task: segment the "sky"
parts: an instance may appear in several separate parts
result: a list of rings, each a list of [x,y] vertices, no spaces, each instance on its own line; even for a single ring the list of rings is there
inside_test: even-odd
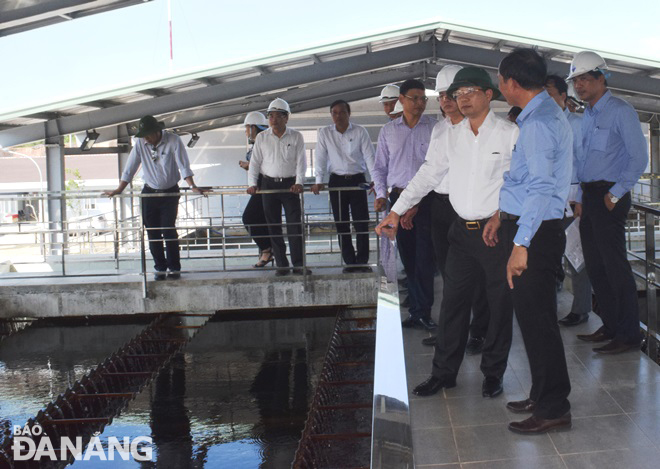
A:
[[[660,14],[660,0],[602,0],[598,2],[559,0],[535,2],[532,10],[525,2],[418,0],[406,2],[387,0],[334,0],[330,2],[311,2],[307,0],[251,1],[243,2],[224,0],[170,0],[173,29],[173,61],[170,57],[167,0],[154,1],[0,38],[0,54],[3,71],[0,75],[0,115],[46,103],[190,71],[236,63],[250,59],[330,43],[353,37],[385,32],[424,22],[440,21],[566,44],[607,53],[632,56],[651,61],[660,67],[660,29],[656,25]]]

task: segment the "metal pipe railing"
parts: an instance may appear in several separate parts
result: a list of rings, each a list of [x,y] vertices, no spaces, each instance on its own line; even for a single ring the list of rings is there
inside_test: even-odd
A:
[[[59,258],[61,276],[140,275],[147,291],[147,242],[141,220],[139,216],[122,219],[120,214],[124,200],[131,200],[130,205],[137,208],[136,212],[141,214],[141,202],[148,197],[167,197],[172,195],[165,193],[143,194],[133,190],[111,198],[112,209],[104,214],[104,224],[85,223],[82,227],[79,219],[72,222],[65,220],[57,222],[48,221],[27,223],[0,223],[0,249],[5,244],[5,253],[19,265],[24,265],[23,273],[11,275],[12,279],[42,277],[44,273],[28,274],[29,265]],[[176,229],[184,232],[185,241],[180,237],[181,247],[189,259],[203,259],[207,261],[222,257],[222,268],[205,268],[204,272],[235,270],[252,270],[251,264],[241,265],[240,259],[254,254],[245,251],[245,245],[253,245],[242,223],[239,211],[227,207],[227,199],[235,197],[248,197],[243,188],[233,187],[216,188],[205,198],[201,196],[182,196],[184,206],[177,220]],[[298,236],[303,237],[303,265],[304,281],[307,282],[308,255],[337,253],[335,222],[328,210],[306,209],[304,195],[301,196],[301,232]],[[97,199],[101,197],[100,192],[84,191],[51,192],[0,194],[0,200],[20,200],[27,199],[45,201],[55,199],[66,201],[70,199]],[[98,259],[112,261],[112,268],[102,274],[81,272],[76,267],[76,260],[82,260],[87,265],[92,254]],[[372,230],[373,220],[356,220],[367,222],[370,245],[377,251],[378,244]],[[339,259],[337,262],[323,262],[320,267],[339,267],[343,265]],[[41,257],[37,263],[34,257],[26,258],[24,253],[40,252]],[[139,261],[139,268],[130,268],[128,261]],[[211,200],[220,197],[219,206],[211,207]],[[338,188],[337,191],[364,190],[359,188]],[[260,192],[264,194],[288,192],[270,190]],[[193,251],[205,251],[204,255],[195,256]],[[319,229],[332,223],[332,230]],[[35,238],[28,240],[20,237],[28,234]],[[200,213],[200,209],[190,209],[193,204],[207,213]],[[43,241],[35,242],[40,235]],[[208,255],[218,251],[220,255]],[[207,200],[206,204],[195,202]],[[207,235],[199,236],[203,230]],[[286,237],[293,236],[283,232]]]

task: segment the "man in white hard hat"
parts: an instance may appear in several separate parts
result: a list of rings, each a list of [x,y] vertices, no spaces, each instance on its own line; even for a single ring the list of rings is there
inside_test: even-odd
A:
[[[271,243],[263,206],[262,195],[258,193],[251,195],[251,196],[243,212],[242,219],[244,226],[259,248],[259,261],[253,266],[258,268],[265,267],[268,263],[272,263],[274,258],[272,252]],[[244,121],[245,131],[249,148],[246,154],[246,161],[239,161],[239,165],[248,172],[254,143],[258,134],[268,128],[268,119],[260,112],[254,111],[247,114]]]
[[[568,201],[573,211],[578,190],[577,170],[579,162],[583,159],[582,152],[582,115],[570,111],[567,106],[568,94],[568,87],[564,79],[556,75],[550,75],[546,78],[545,89],[548,93],[562,109],[571,127],[573,135],[573,166],[571,182],[571,188],[569,192]],[[588,320],[592,305],[592,290],[587,271],[584,267],[579,273],[575,270],[570,262],[568,262],[572,287],[573,299],[571,309],[568,315],[558,321],[560,325],[569,327],[581,324]],[[564,220],[564,228],[568,227],[576,218],[573,212],[573,216],[566,216]]]
[[[392,84],[387,85],[381,90],[379,102],[383,105],[383,108],[386,115],[391,119],[398,117],[399,116],[393,113],[396,104],[399,100],[399,86]]]
[[[627,257],[625,242],[625,230],[627,215],[631,207],[631,190],[649,163],[648,148],[637,113],[632,106],[622,99],[613,96],[609,90],[606,77],[607,65],[597,53],[587,51],[577,53],[571,64],[568,80],[572,80],[575,91],[580,99],[587,103],[582,125],[583,139],[583,159],[578,163],[577,176],[581,186],[577,196],[576,215],[581,215],[580,232],[586,266],[600,310],[603,326],[590,335],[578,335],[579,339],[589,342],[609,341],[606,345],[592,349],[598,353],[613,354],[639,348],[641,341],[637,292],[636,284]]]
[[[178,135],[164,130],[164,123],[158,121],[152,116],[148,115],[140,119],[135,144],[132,149],[118,187],[111,191],[103,191],[108,198],[122,193],[141,166],[145,183],[142,194],[171,194],[171,196],[160,196],[144,197],[142,201],[142,216],[149,240],[149,248],[153,258],[156,272],[154,278],[158,281],[169,279],[179,279],[181,267],[178,236],[175,226],[180,196],[178,182],[183,177],[193,192],[204,195],[206,191],[197,187],[194,182],[186,148]]]
[[[532,383],[528,399],[508,402],[506,408],[515,413],[532,413],[529,418],[508,424],[509,431],[524,434],[535,434],[572,428],[569,397],[571,389],[563,344],[557,318],[556,276],[565,247],[566,240],[562,222],[571,181],[573,136],[569,124],[562,111],[544,89],[547,72],[546,60],[533,49],[521,48],[510,52],[501,62],[498,69],[499,88],[509,104],[523,109],[517,119],[520,133],[512,154],[510,170],[504,173],[504,182],[499,195],[499,212],[492,217],[483,232],[484,243],[494,249],[501,245],[505,247],[508,259],[505,265],[506,279],[511,290],[514,310],[522,335],[530,367]]]
[[[288,103],[280,97],[271,102],[267,110],[267,114],[270,127],[256,136],[248,174],[248,194],[255,194],[258,189],[288,191],[263,194],[263,205],[271,239],[271,244],[277,267],[276,275],[280,276],[289,274],[289,264],[286,254],[286,247],[282,234],[282,207],[285,212],[291,259],[295,274],[303,274],[303,243],[300,200],[299,194],[303,192],[303,186],[306,164],[304,140],[301,133],[287,127],[290,111]],[[261,186],[258,186],[261,174]]]
[[[373,172],[375,153],[371,139],[366,129],[350,122],[350,104],[343,100],[336,100],[330,106],[330,112],[333,124],[319,130],[316,151],[316,182],[310,190],[317,195],[324,187],[324,183],[328,180],[328,187],[340,190],[330,191],[329,195],[343,260],[346,265],[343,273],[364,272],[371,272],[372,268],[366,265],[369,259],[369,208],[366,190],[341,190],[341,188],[355,188],[366,183],[365,171]],[[353,246],[350,223],[351,216],[356,234],[356,250]]]
[[[433,128],[437,120],[424,114],[427,100],[424,84],[417,80],[405,80],[399,91],[399,100],[404,108],[402,117],[392,120],[383,127],[379,135],[373,177],[376,193],[375,209],[380,212],[385,209],[388,193],[390,187],[389,200],[393,204],[424,161]],[[409,309],[409,317],[402,322],[403,327],[422,327],[430,331],[437,326],[430,316],[433,303],[433,287],[435,266],[429,260],[429,253],[432,249],[430,210],[430,198],[426,198],[420,205],[416,222],[410,230],[398,230],[397,235],[397,245],[407,278],[410,304]]]
[[[400,215],[404,214],[429,192],[440,186],[446,188],[451,204],[457,213],[448,234],[450,240],[445,269],[443,295],[431,377],[414,388],[413,393],[420,396],[430,396],[445,388],[454,388],[468,340],[471,308],[475,286],[483,275],[488,279],[487,299],[491,314],[482,352],[481,370],[484,375],[482,396],[491,398],[503,393],[502,378],[505,373],[511,340],[512,307],[504,273],[507,251],[502,245],[491,249],[483,242],[481,234],[487,220],[497,210],[499,190],[503,182],[503,174],[508,168],[519,130],[515,125],[497,116],[490,108],[490,102],[500,94],[487,72],[483,68],[467,67],[458,71],[446,92],[456,96],[459,108],[467,118],[445,128],[430,149],[426,161],[402,193],[389,214],[377,228],[377,233],[383,231],[389,235],[401,232],[397,227]]]
[[[439,94],[437,98],[444,118],[435,125],[431,138],[426,160],[411,183],[417,178],[424,178],[422,173],[429,170],[432,163],[428,160],[435,158],[441,150],[442,133],[448,128],[456,125],[465,120],[456,101],[447,92],[457,73],[464,67],[451,64],[444,67],[437,73],[435,91]],[[432,239],[436,261],[444,280],[446,278],[445,267],[449,245],[448,235],[450,226],[458,216],[449,200],[449,178],[443,178],[439,185],[429,193],[431,198]],[[466,347],[466,354],[473,355],[481,353],[488,325],[489,313],[485,287],[485,275],[480,275],[475,285],[475,291],[472,306],[473,317],[470,327],[470,338]],[[422,340],[422,344],[433,346],[436,342],[436,337],[432,336]],[[404,219],[417,210],[413,208],[402,217],[402,226],[406,227]]]

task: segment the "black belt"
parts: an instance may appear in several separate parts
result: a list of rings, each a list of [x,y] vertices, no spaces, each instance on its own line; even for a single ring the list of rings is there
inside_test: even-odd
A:
[[[262,177],[266,180],[276,182],[285,182],[290,180],[294,180],[295,181],[296,176],[284,177],[271,177],[264,174],[262,174]]]
[[[334,173],[332,173],[331,172],[330,177],[338,178],[347,179],[347,180],[359,177],[363,177],[365,173],[361,173],[342,175]]]
[[[441,200],[446,201],[444,200],[449,200],[449,194],[443,194],[432,191],[433,196],[438,199]]]
[[[166,189],[156,189],[151,187],[146,184],[145,184],[143,188],[143,192],[148,193],[164,193],[179,192],[179,188],[178,184]]]
[[[489,220],[489,218],[476,220],[466,220],[459,217],[456,221],[463,226],[468,230],[479,230],[484,228],[486,224]]]
[[[506,212],[500,211],[499,214],[499,219],[505,221],[503,220],[510,221],[518,221],[520,217],[516,215],[510,214]]]
[[[580,183],[580,187],[581,186],[583,190],[591,190],[607,188],[608,189],[612,187],[612,186],[616,183],[602,180],[601,181],[585,182]]]

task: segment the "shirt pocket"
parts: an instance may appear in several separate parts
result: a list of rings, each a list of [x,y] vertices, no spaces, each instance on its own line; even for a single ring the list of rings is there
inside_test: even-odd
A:
[[[505,161],[504,154],[500,151],[495,150],[488,153],[483,156],[480,161],[481,165],[480,172],[486,180],[491,180],[496,178],[501,179],[504,171],[509,168],[505,168]]]
[[[296,158],[295,148],[294,144],[290,143],[281,143],[281,154],[283,159],[286,163],[290,163],[295,162]]]
[[[610,129],[595,128],[593,132],[591,139],[590,145],[590,149],[596,151],[605,152],[607,149],[608,140],[609,140]]]

